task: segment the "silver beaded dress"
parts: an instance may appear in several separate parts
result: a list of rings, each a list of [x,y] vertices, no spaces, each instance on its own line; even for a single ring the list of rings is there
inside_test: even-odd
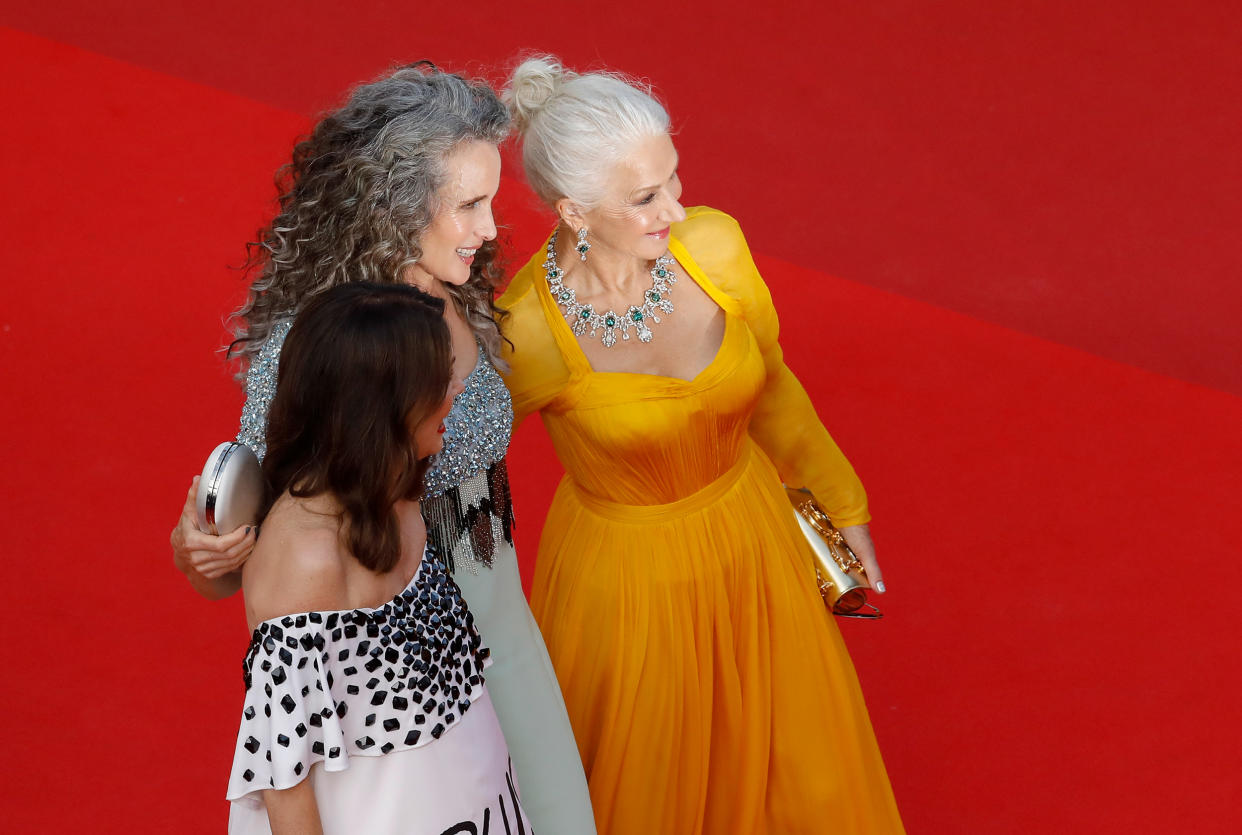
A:
[[[444,445],[426,476],[423,509],[430,541],[444,554],[485,642],[491,649],[493,663],[487,674],[488,689],[507,742],[521,790],[522,804],[535,831],[544,835],[591,835],[595,830],[585,776],[560,689],[540,633],[523,594],[512,537],[513,515],[505,460],[513,421],[511,395],[480,345],[478,361],[445,421]],[[261,460],[265,453],[266,416],[275,392],[280,351],[293,320],[277,323],[249,367],[246,382],[246,399],[237,440],[249,445]]]

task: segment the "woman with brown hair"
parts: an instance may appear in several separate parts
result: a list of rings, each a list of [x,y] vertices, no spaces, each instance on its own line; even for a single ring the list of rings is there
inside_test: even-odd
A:
[[[246,694],[229,789],[231,833],[464,832],[495,819],[525,823],[501,730],[481,675],[490,659],[442,556],[429,546],[419,504],[428,460],[442,445],[443,422],[462,386],[452,373],[450,343],[441,303],[410,287],[359,282],[339,286],[319,295],[304,308],[288,335],[270,414],[264,472],[271,489],[270,505],[260,517],[266,529],[241,571],[246,615],[253,636],[244,663]]]

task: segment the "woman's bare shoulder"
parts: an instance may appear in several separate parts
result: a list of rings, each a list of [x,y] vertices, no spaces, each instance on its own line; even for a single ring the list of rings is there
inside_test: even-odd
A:
[[[243,572],[243,585],[248,619],[252,625],[283,615],[315,611],[330,611],[348,607],[346,600],[346,573],[349,554],[340,537],[338,516],[330,504],[316,499],[297,499],[286,495],[279,498],[262,524],[259,538]]]

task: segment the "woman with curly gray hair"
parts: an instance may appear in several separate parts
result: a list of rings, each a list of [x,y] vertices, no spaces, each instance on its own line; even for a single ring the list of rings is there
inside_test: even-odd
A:
[[[424,61],[355,88],[345,106],[321,119],[279,175],[280,211],[250,247],[249,265],[256,273],[247,302],[235,315],[239,325],[229,352],[245,366],[246,399],[238,438],[264,458],[267,413],[275,390],[281,348],[297,313],[312,299],[331,287],[355,281],[409,284],[445,301],[444,315],[452,341],[455,375],[465,386],[444,423],[444,444],[426,477],[422,509],[431,543],[448,562],[495,660],[486,677],[513,758],[525,808],[537,832],[577,834],[595,832],[583,770],[549,658],[522,591],[512,537],[512,508],[505,460],[512,424],[512,403],[499,374],[501,338],[493,317],[492,295],[499,272],[492,206],[501,175],[498,146],[509,130],[509,114],[489,86],[440,71]],[[218,537],[202,533],[195,526],[196,478],[171,538],[175,563],[198,592],[214,600],[234,593],[258,532],[247,527]]]

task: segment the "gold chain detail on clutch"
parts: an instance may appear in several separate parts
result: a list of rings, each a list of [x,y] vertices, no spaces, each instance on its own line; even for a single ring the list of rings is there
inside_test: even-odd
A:
[[[844,572],[863,569],[863,565],[847,544],[843,536],[811,498],[798,505],[797,510],[826,542],[834,560]]]

